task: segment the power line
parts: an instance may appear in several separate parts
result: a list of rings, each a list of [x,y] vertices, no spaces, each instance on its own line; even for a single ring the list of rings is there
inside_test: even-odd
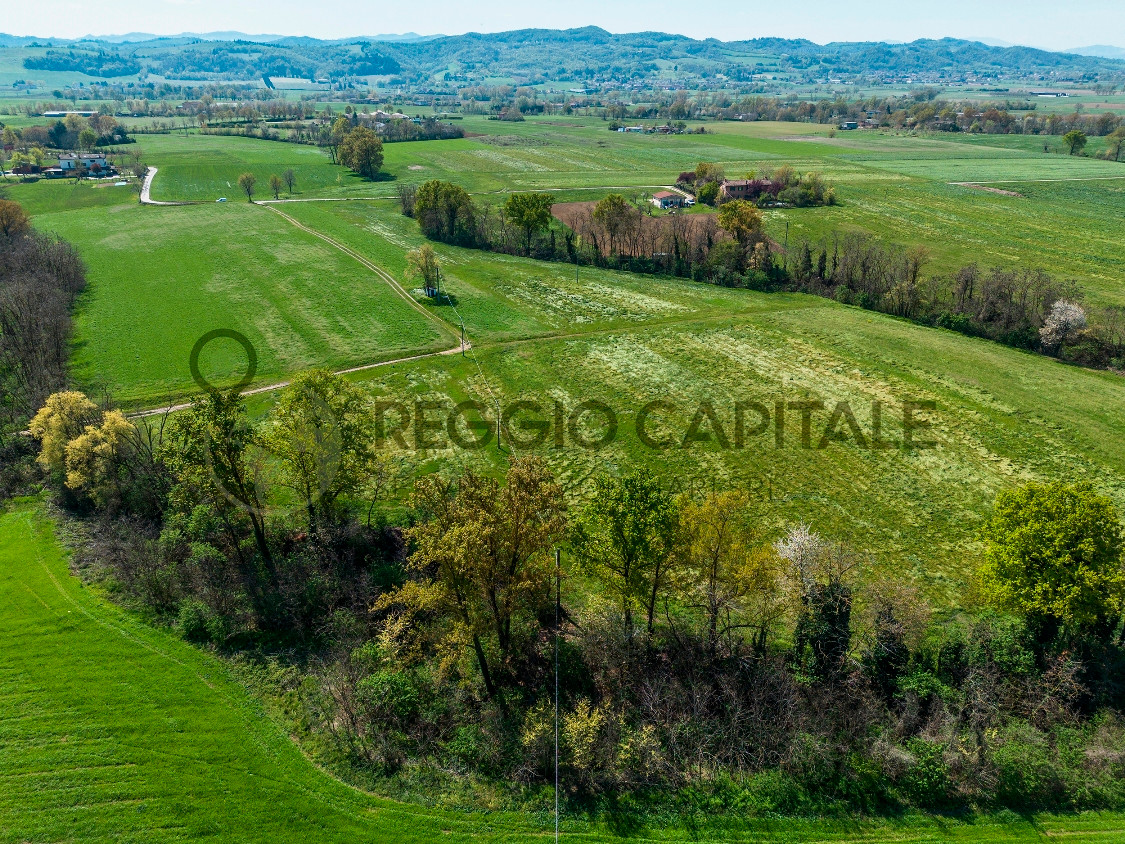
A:
[[[477,368],[479,376],[490,396],[497,412],[497,444],[500,448],[501,422],[501,408],[499,400],[493,391],[480,362],[471,343],[466,343],[465,338],[466,332],[464,320],[447,292],[441,292],[440,283],[440,268],[439,271],[439,295],[443,296],[461,323],[462,337],[462,350],[463,356],[466,350],[470,353]]]

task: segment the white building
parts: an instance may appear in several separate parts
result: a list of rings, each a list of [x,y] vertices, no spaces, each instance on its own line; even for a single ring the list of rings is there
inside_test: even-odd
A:
[[[104,153],[90,152],[92,153],[65,154],[59,156],[59,168],[64,171],[73,171],[80,166],[88,171],[93,169],[106,170],[110,169]]]

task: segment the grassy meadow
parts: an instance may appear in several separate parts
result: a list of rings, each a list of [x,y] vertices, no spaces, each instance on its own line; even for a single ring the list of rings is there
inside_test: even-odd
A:
[[[89,287],[79,310],[73,363],[76,377],[87,387],[107,389],[122,402],[168,398],[194,389],[187,358],[196,340],[214,327],[233,328],[247,336],[258,352],[258,380],[269,381],[302,369],[320,365],[339,368],[448,347],[454,342],[450,333],[406,304],[384,281],[343,253],[264,209],[244,202],[183,207],[141,207],[132,200],[125,204],[36,214],[36,226],[78,244],[89,269]],[[208,346],[201,370],[219,383],[240,378],[246,367],[245,352],[231,341]]]
[[[793,209],[770,214],[770,232],[781,241],[788,220],[791,236],[819,242],[835,229],[861,229],[898,242],[925,245],[932,253],[934,271],[947,271],[968,261],[1030,264],[1079,281],[1093,304],[1125,304],[1125,292],[1114,269],[1119,259],[1119,234],[1125,224],[1125,164],[1065,155],[1058,137],[944,135],[924,137],[870,131],[829,133],[830,127],[791,123],[709,123],[707,135],[651,136],[606,131],[607,123],[597,118],[561,117],[506,123],[468,116],[461,124],[470,136],[459,140],[387,144],[384,181],[365,182],[332,165],[326,153],[311,147],[196,134],[141,137],[146,160],[162,168],[154,183],[153,199],[213,201],[221,196],[238,199],[237,178],[244,171],[257,175],[259,198],[264,198],[269,175],[291,167],[298,177],[294,199],[392,197],[397,183],[439,178],[454,181],[476,194],[549,189],[564,198],[597,198],[613,188],[639,192],[672,183],[678,173],[703,160],[718,161],[732,177],[786,164],[803,171],[817,170],[835,183],[842,205],[825,209]],[[1020,194],[1017,198],[960,185],[956,182],[983,183]]]
[[[742,449],[718,449],[715,442],[651,452],[625,421],[614,444],[596,452],[566,447],[548,456],[566,482],[579,487],[597,470],[647,462],[672,475],[747,486],[763,501],[764,532],[803,519],[873,555],[873,570],[903,571],[944,603],[962,599],[979,559],[978,526],[998,490],[1029,478],[1092,478],[1125,506],[1121,435],[1125,390],[1121,379],[810,297],[766,294],[590,269],[436,245],[452,304],[434,303],[413,289],[414,308],[357,257],[403,280],[406,252],[424,242],[415,222],[400,215],[390,196],[397,180],[453,179],[480,193],[550,186],[562,196],[599,195],[612,186],[668,183],[698,160],[720,160],[731,174],[784,163],[822,171],[837,184],[841,206],[768,212],[768,223],[777,238],[821,240],[834,230],[862,230],[931,249],[934,272],[972,260],[1038,265],[1078,281],[1094,304],[1125,302],[1118,264],[1118,240],[1125,216],[1125,166],[1029,149],[1027,143],[840,132],[792,124],[719,124],[714,134],[665,137],[610,133],[601,121],[576,118],[507,123],[466,119],[469,139],[386,145],[388,181],[361,183],[313,147],[196,134],[144,137],[146,159],[158,167],[157,198],[210,199],[248,167],[263,180],[291,165],[298,173],[296,200],[267,208],[240,200],[180,207],[140,207],[126,191],[56,183],[13,187],[40,227],[74,241],[90,266],[90,286],[79,308],[74,364],[77,381],[137,407],[191,392],[188,351],[211,328],[232,328],[248,336],[258,353],[257,384],[268,384],[309,366],[351,367],[450,348],[463,321],[475,355],[437,357],[357,374],[392,395],[563,402],[570,408],[591,397],[608,401],[625,419],[656,398],[677,405],[667,424],[682,436],[701,400],[727,404],[727,426],[733,402],[824,402],[811,421],[820,437],[837,402],[848,402],[862,431],[871,432],[873,400],[900,430],[904,401],[934,400],[935,450],[863,449],[855,441],[800,448],[800,412],[786,414],[787,447],[768,447],[768,431]],[[203,371],[216,381],[234,381],[245,371],[245,354],[234,342],[220,341],[205,350]],[[1075,180],[1003,183],[1022,195],[1009,196],[948,183],[986,176],[1055,179],[1060,172]],[[416,458],[425,469],[456,459],[498,464],[495,451],[469,454],[439,451]]]

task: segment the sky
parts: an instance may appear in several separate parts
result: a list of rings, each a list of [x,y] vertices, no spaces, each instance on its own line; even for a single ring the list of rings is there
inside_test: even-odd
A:
[[[325,6],[300,0],[127,0],[93,4],[86,0],[56,0],[48,5],[12,1],[0,19],[0,31],[18,35],[65,37],[143,32],[170,34],[234,30],[254,34],[275,34],[333,38],[405,32],[455,34],[472,31],[491,32],[530,27],[567,28],[595,25],[613,32],[660,31],[730,40],[772,36],[807,38],[816,42],[868,40],[907,41],[922,38],[952,37],[982,39],[1058,49],[1100,44],[1125,46],[1125,2],[1121,0],[885,0],[700,0],[568,0],[564,3],[527,0],[413,0],[404,3],[381,0],[333,0]]]

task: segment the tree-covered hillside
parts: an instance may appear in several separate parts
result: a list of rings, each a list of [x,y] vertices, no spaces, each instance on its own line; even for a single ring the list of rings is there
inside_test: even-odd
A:
[[[837,42],[821,46],[810,41],[769,38],[728,42],[652,32],[613,34],[596,27],[565,30],[522,30],[392,42],[360,38],[332,41],[292,37],[258,43],[248,39],[219,41],[183,37],[121,43],[104,40],[65,41],[12,39],[0,34],[0,41],[27,51],[22,64],[29,70],[74,71],[93,77],[110,78],[147,72],[170,78],[191,79],[256,79],[266,75],[337,79],[397,73],[417,81],[442,76],[469,82],[489,77],[510,77],[521,81],[640,79],[661,74],[683,80],[720,77],[743,82],[765,73],[780,73],[808,80],[841,76],[877,79],[916,74],[951,80],[968,77],[1007,78],[1092,79],[1125,75],[1125,61],[1057,53],[1023,47],[1000,48],[958,39],[921,40],[906,44]]]

